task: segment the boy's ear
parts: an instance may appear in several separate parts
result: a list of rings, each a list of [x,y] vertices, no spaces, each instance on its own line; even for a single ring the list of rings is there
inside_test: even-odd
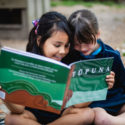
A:
[[[39,46],[40,45],[41,37],[42,36],[38,36],[37,39],[37,45]]]
[[[99,30],[96,36],[96,38],[97,40],[100,36],[100,32]]]

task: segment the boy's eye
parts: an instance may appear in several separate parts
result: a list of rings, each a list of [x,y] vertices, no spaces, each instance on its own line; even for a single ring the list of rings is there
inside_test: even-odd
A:
[[[80,45],[76,43],[75,46],[79,46]]]

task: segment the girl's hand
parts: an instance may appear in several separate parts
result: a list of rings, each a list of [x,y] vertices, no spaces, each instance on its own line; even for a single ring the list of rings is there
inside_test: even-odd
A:
[[[85,108],[89,106],[87,105],[89,105],[93,102],[86,102],[82,103],[73,105],[74,108]]]
[[[110,73],[111,74],[106,76],[106,81],[108,85],[108,89],[109,89],[113,88],[115,81],[115,74],[112,70]]]
[[[62,116],[69,114],[76,114],[76,113],[80,112],[85,109],[85,111],[87,107],[89,107],[87,106],[93,102],[85,102],[87,103],[83,102],[85,103],[81,103],[79,104],[73,105],[67,108],[63,111]]]
[[[64,116],[70,114],[76,114],[80,112],[82,108],[76,108],[72,106],[71,106],[67,108],[63,111],[62,116]]]

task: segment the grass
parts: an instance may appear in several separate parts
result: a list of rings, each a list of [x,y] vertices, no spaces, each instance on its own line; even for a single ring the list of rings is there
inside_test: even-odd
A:
[[[56,1],[58,2],[51,1],[51,6],[60,6],[61,5],[66,6],[70,6],[79,5],[83,5],[88,7],[92,7],[92,3],[90,2],[86,2],[78,1],[74,1],[70,0],[72,1]]]
[[[93,7],[95,5],[104,5],[108,6],[113,7],[113,6],[119,8],[125,8],[125,5],[124,4],[120,4],[109,1],[101,2],[96,1],[98,2],[91,2],[77,1],[70,0],[56,1],[51,0],[51,6],[54,6],[52,7],[56,6],[60,6],[60,5],[64,6],[68,6],[81,5],[88,7]]]
[[[125,48],[122,52],[122,54],[125,58]],[[123,43],[125,44],[125,40]]]

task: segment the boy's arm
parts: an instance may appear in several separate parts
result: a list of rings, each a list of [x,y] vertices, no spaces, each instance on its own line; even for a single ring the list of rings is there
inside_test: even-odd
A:
[[[114,86],[115,80],[115,74],[112,70],[109,75],[106,76],[106,81],[108,85],[108,89],[110,89]]]

